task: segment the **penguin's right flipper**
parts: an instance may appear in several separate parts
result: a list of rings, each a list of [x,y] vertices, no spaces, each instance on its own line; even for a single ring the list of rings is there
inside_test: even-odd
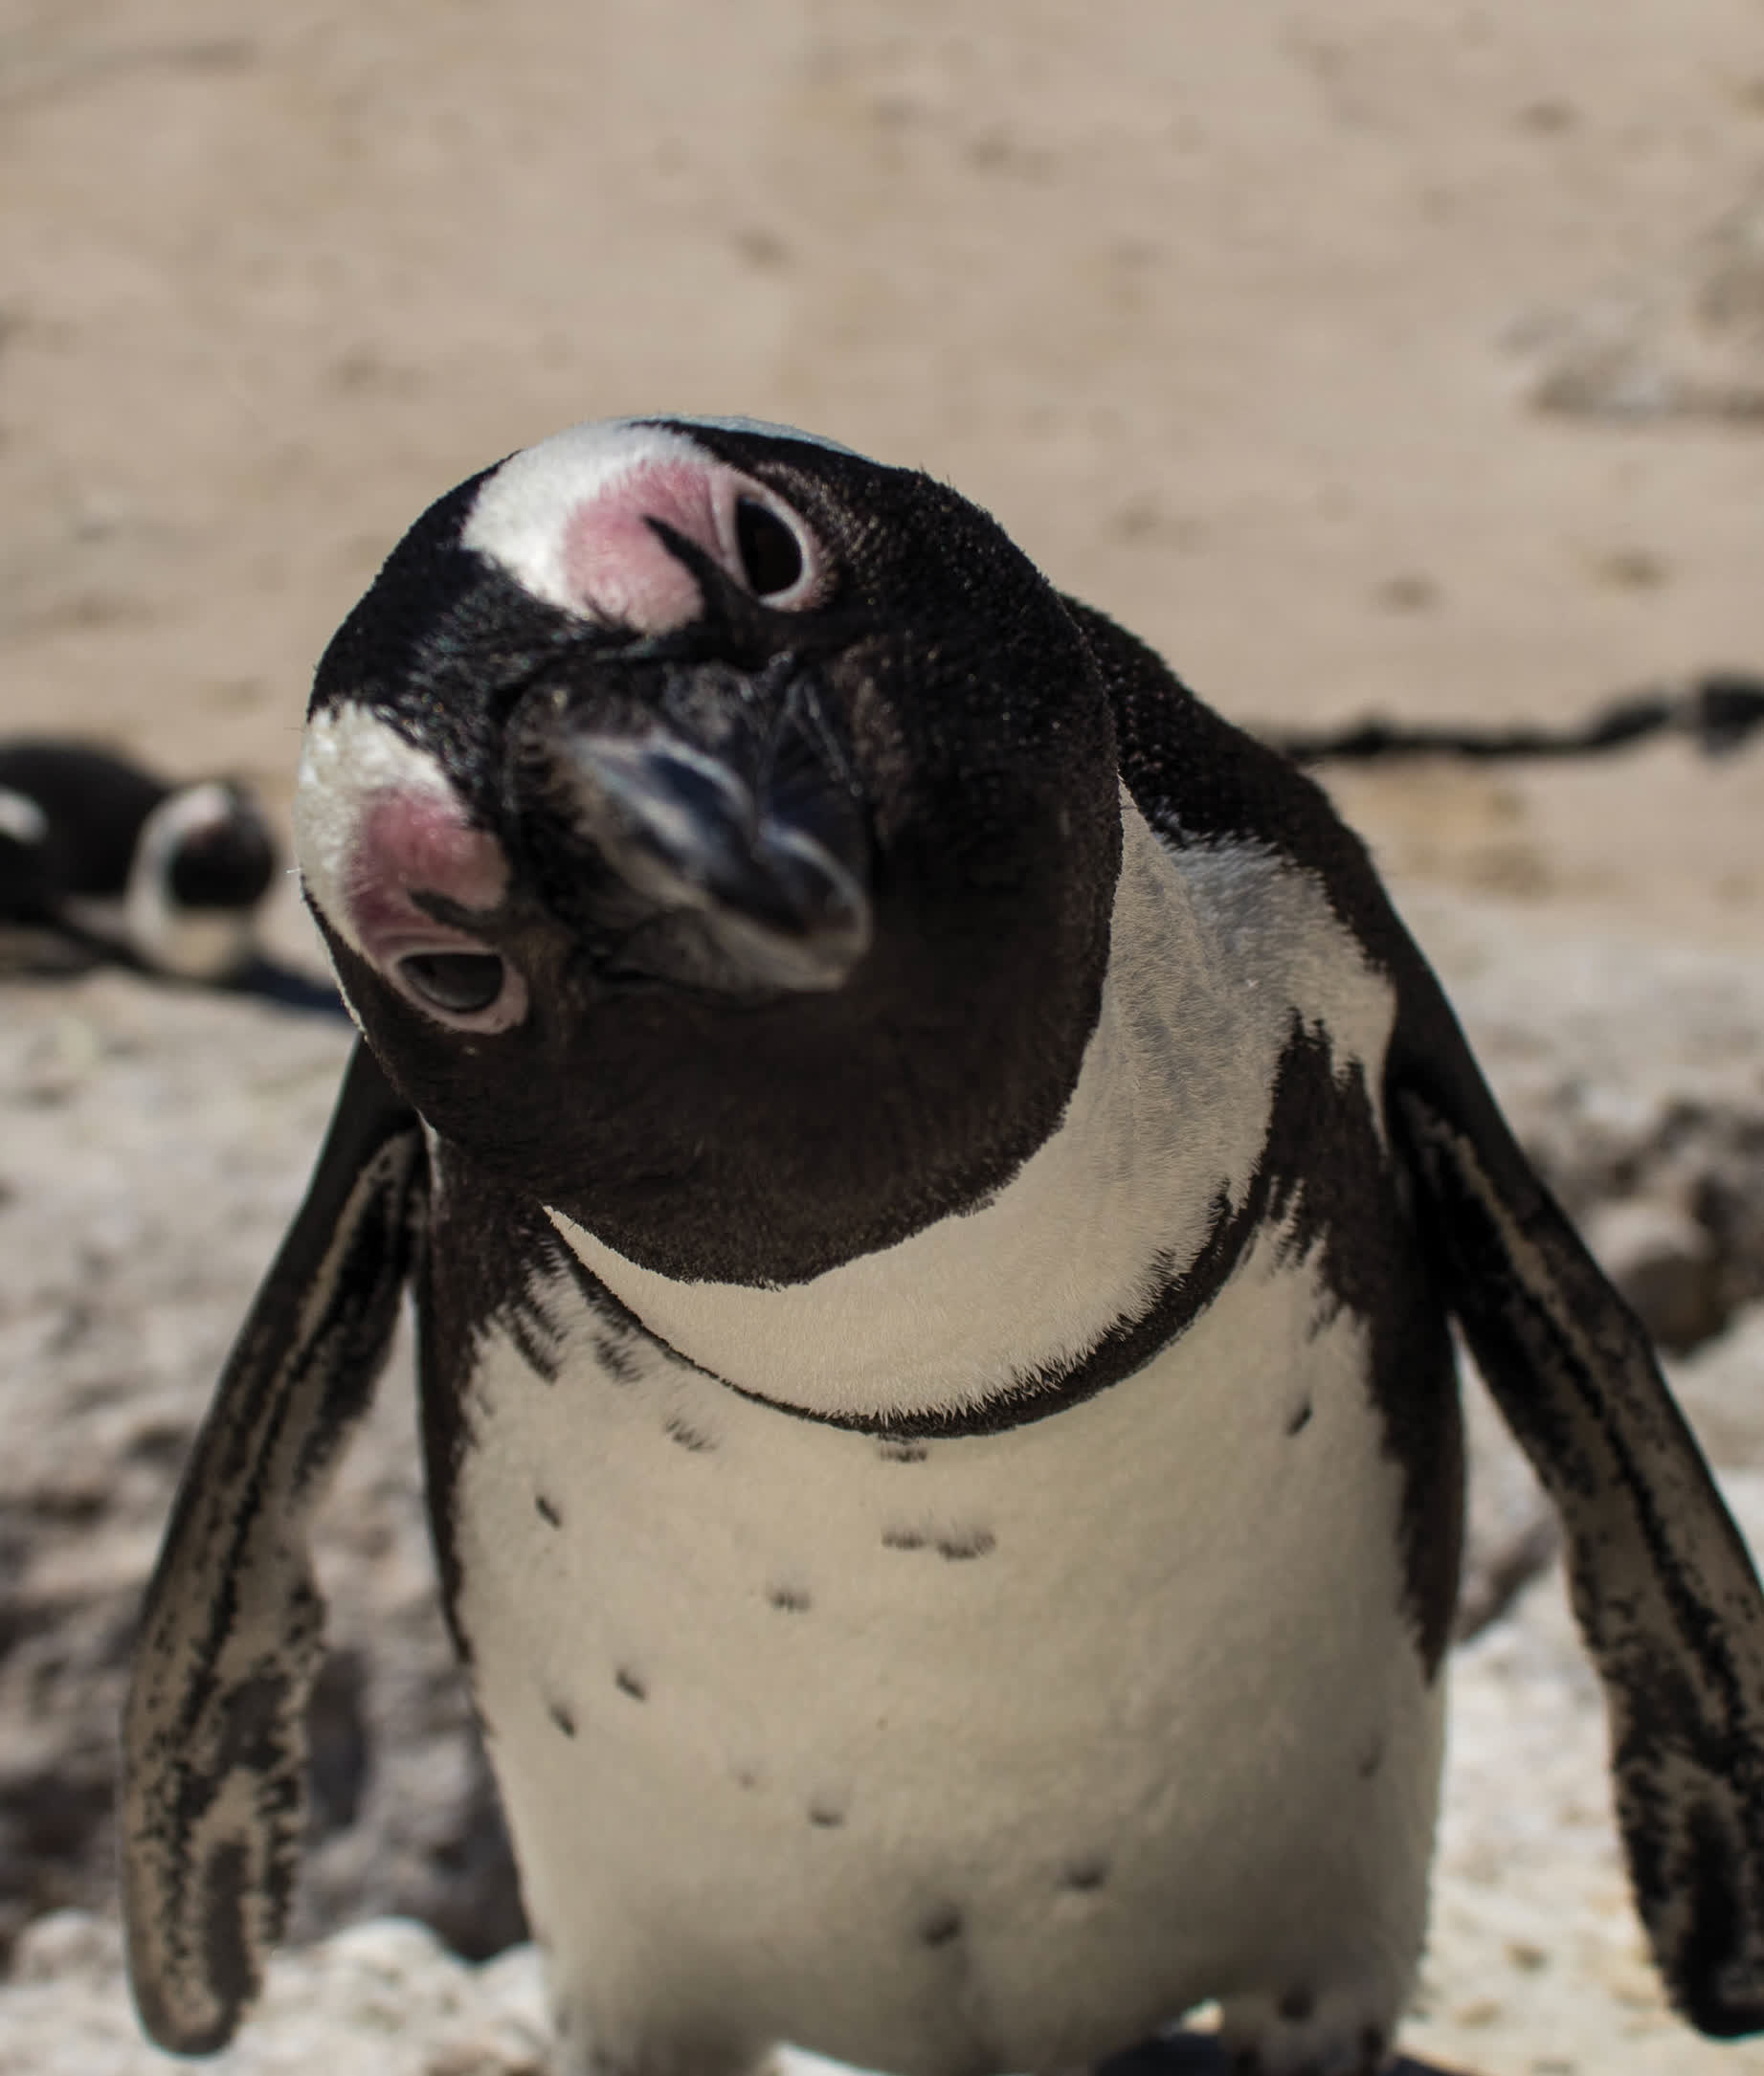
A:
[[[1513,1140],[1431,974],[1415,972],[1391,1072],[1392,1120],[1406,1156],[1418,1218],[1479,1367],[1564,1522],[1574,1612],[1606,1692],[1617,1805],[1639,1910],[1671,1999],[1699,2029],[1723,2038],[1764,2029],[1764,1597],[1744,1544],[1656,1364],[1644,1332],[1581,1243]]]
[[[308,1192],[228,1359],[185,1475],[145,1603],[123,1722],[121,1806],[123,1893],[132,1989],[145,2028],[166,2049],[191,2055],[223,2046],[261,1984],[265,1956],[285,1924],[303,1821],[306,1705],[323,1656],[323,1613],[307,1547],[313,1514],[341,1451],[368,1409],[420,1236],[428,1179],[420,1125],[358,1040]]]

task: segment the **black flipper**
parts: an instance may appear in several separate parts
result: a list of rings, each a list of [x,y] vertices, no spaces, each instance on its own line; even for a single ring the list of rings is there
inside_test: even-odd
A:
[[[1390,1115],[1416,1181],[1417,1212],[1464,1333],[1496,1400],[1552,1497],[1565,1527],[1573,1606],[1605,1690],[1619,1819],[1639,1910],[1672,2001],[1700,2030],[1722,2038],[1764,2029],[1764,1599],[1745,1547],[1658,1369],[1643,1330],[1596,1264],[1514,1143],[1433,976],[1417,961],[1403,987],[1405,1005],[1390,1064]]]
[[[266,1955],[284,1926],[303,1825],[306,1703],[323,1656],[323,1613],[307,1548],[312,1517],[342,1450],[368,1407],[420,1234],[428,1172],[419,1124],[358,1040],[308,1192],[229,1357],[187,1470],[145,1601],[124,1716],[121,1810],[123,1893],[132,1989],[145,2028],[164,2048],[191,2055],[224,2046],[260,1987]]]

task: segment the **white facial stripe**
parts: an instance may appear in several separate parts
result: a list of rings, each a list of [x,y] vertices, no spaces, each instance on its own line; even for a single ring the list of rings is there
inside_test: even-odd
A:
[[[585,604],[567,569],[567,523],[572,514],[640,465],[683,462],[703,467],[707,458],[689,441],[676,435],[627,421],[595,421],[570,428],[509,458],[482,486],[461,537],[461,545],[488,556],[535,597],[561,610],[582,615]]]
[[[488,556],[535,597],[571,614],[586,615],[581,585],[569,575],[567,547],[569,520],[623,478],[644,466],[687,464],[700,469],[723,471],[729,467],[679,433],[640,419],[591,421],[568,429],[508,458],[481,487],[461,536],[461,546]],[[738,418],[700,418],[677,422],[791,440],[847,455],[853,451],[791,428]]]
[[[793,441],[860,459],[867,458],[841,442],[783,424],[742,416],[680,415],[666,414],[669,424]],[[643,420],[623,420],[624,424],[640,424]]]
[[[331,926],[357,952],[367,955],[350,917],[349,871],[367,808],[374,796],[390,792],[433,795],[457,811],[457,795],[435,760],[363,706],[348,702],[324,710],[307,723],[293,812],[296,854],[305,889]]]

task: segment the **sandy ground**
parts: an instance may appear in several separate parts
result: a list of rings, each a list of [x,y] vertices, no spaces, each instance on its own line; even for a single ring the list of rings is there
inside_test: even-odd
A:
[[[1712,346],[1764,389],[1764,258],[1708,248],[1764,171],[1764,45],[1754,0],[1469,0],[1431,7],[1225,0],[650,0],[641,8],[536,0],[291,0],[272,11],[204,0],[0,0],[0,711],[8,724],[98,728],[177,766],[236,766],[283,793],[310,662],[391,541],[432,496],[484,461],[579,416],[643,409],[748,411],[800,422],[947,477],[993,507],[1061,582],[1121,614],[1234,715],[1295,721],[1361,711],[1562,716],[1612,691],[1710,664],[1764,661],[1756,560],[1764,438],[1744,405],[1588,419],[1534,406],[1553,326],[1629,295],[1657,358]],[[1757,901],[1764,757],[1718,772],[1668,749],[1572,778],[1356,780],[1345,796],[1394,865],[1746,942]]]
[[[1566,718],[1612,693],[1716,665],[1764,666],[1758,497],[1764,475],[1764,241],[1746,243],[1764,175],[1764,20],[1755,0],[931,0],[364,1],[0,0],[0,725],[101,733],[174,770],[240,769],[284,802],[311,661],[398,532],[433,496],[486,461],[576,417],[635,410],[745,412],[796,421],[946,477],[993,508],[1060,582],[1121,615],[1236,718],[1310,724],[1373,709],[1415,716]],[[1339,794],[1399,881],[1467,884],[1528,908],[1743,950],[1753,945],[1764,867],[1764,752],[1714,766],[1670,746],[1574,772],[1491,775],[1441,769],[1342,780]],[[1544,409],[1540,395],[1574,398],[1572,343],[1614,313],[1634,384],[1625,408]]]

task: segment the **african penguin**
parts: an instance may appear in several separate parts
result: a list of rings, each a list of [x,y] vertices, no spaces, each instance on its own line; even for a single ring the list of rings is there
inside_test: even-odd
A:
[[[308,1529],[330,1469],[366,1406],[407,1280],[416,1293],[427,1478],[446,1605],[494,1762],[573,2076],[738,2076],[779,2041],[904,2076],[1068,2069],[1150,2036],[1209,1998],[1244,2069],[1322,2076],[1384,2067],[1422,1947],[1462,1513],[1454,1316],[1564,1517],[1577,1614],[1609,1699],[1619,1805],[1639,1907],[1676,2004],[1713,2034],[1764,2027],[1764,1610],[1749,1559],[1635,1324],[1524,1160],[1364,851],[1306,778],[1207,710],[1138,640],[1052,588],[985,514],[929,478],[751,420],[658,419],[579,425],[471,479],[416,522],[324,656],[309,714],[296,820],[303,883],[361,1034],[312,1186],[222,1376],[147,1598],[124,1731],[125,1895],[135,1997],[156,2040],[192,2053],[231,2036],[285,1919],[301,1823],[304,1708],[322,1648]]]
[[[181,978],[219,981],[236,973],[254,952],[257,913],[273,882],[277,854],[261,811],[242,784],[218,778],[175,787],[114,753],[70,741],[21,739],[0,743],[0,925],[56,930],[130,957],[145,968]]]

